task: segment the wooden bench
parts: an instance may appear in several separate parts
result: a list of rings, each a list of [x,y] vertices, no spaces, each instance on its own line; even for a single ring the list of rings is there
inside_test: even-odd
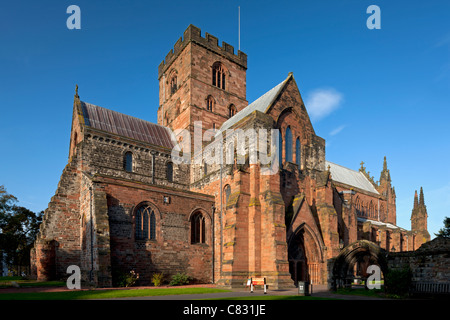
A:
[[[266,283],[266,278],[264,277],[253,277],[247,280],[247,286],[250,286],[251,292],[252,293],[253,293],[254,287],[257,286],[263,286],[264,290],[264,294],[267,294],[267,290],[268,286]]]

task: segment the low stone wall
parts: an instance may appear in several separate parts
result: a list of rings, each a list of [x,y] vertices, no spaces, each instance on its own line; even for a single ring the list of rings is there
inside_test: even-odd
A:
[[[398,253],[389,253],[387,258],[388,262],[388,267],[390,270],[401,269],[409,267],[412,273],[412,288],[423,288],[422,292],[429,291],[435,293],[436,288],[441,288],[439,293],[443,293],[450,294],[449,290],[450,286],[444,285],[450,283],[450,238],[437,237],[431,241],[424,243],[418,250]],[[427,284],[426,286],[421,284]]]

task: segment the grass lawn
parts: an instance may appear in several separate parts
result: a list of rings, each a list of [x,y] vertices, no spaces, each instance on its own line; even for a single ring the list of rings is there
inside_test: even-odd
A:
[[[21,287],[61,287],[66,286],[66,283],[62,281],[44,281],[28,280],[21,277],[15,276],[11,276],[13,277],[0,277],[0,288],[4,288],[13,287],[13,281]]]
[[[220,298],[218,299],[203,299],[206,300],[339,300],[341,299],[337,299],[318,297],[310,296],[288,295],[267,295],[267,296],[241,297]]]
[[[229,292],[229,290],[210,288],[166,288],[162,289],[138,289],[108,290],[92,290],[72,291],[56,292],[10,293],[0,293],[0,300],[66,300],[89,299],[105,299],[114,298],[131,297],[152,296],[169,295],[192,294],[217,293],[218,292]]]
[[[370,289],[372,290],[361,288],[341,288],[336,291],[337,294],[352,295],[364,296],[373,297],[381,297],[379,298],[385,297],[385,294],[383,289]]]

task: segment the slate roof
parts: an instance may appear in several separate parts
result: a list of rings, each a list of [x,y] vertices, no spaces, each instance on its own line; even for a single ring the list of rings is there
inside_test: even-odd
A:
[[[383,222],[369,219],[361,217],[357,217],[357,221],[360,222],[364,223],[365,222],[369,222],[375,225],[382,226],[384,226],[388,228],[395,229],[397,229],[406,230],[402,228],[397,226],[390,223]]]
[[[154,145],[172,149],[174,144],[171,138],[171,133],[170,129],[150,122],[127,115],[101,107],[88,103],[80,101],[82,109],[85,125],[97,129],[147,143]]]
[[[260,97],[249,105],[237,113],[232,117],[223,123],[219,131],[219,132],[223,132],[231,127],[255,111],[259,111],[264,113],[268,110],[283,88],[284,86],[292,75],[291,72],[288,77],[283,81]]]
[[[336,164],[328,161],[325,161],[325,168],[329,168],[327,167],[330,166],[331,178],[334,181],[338,182],[364,190],[372,193],[379,194],[373,185],[365,176],[362,172],[356,171],[350,169]]]

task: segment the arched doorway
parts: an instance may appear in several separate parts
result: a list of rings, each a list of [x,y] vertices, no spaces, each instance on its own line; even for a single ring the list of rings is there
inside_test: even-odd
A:
[[[373,242],[365,240],[359,240],[342,249],[341,253],[334,259],[334,263],[332,265],[330,277],[329,276],[331,289],[335,290],[342,287],[349,287],[356,276],[360,276],[364,279],[368,277],[367,268],[371,265],[376,265],[380,267],[382,274],[386,274],[387,268],[386,251]]]
[[[292,280],[294,281],[295,285],[297,285],[298,281],[307,281],[307,270],[306,268],[307,264],[307,260],[305,255],[304,238],[304,231],[302,228],[297,234],[290,242],[288,249],[289,271],[291,275]]]
[[[292,279],[297,286],[298,281],[308,281],[315,284],[319,283],[323,283],[322,278],[323,261],[319,241],[314,235],[308,226],[304,222],[291,234],[288,240],[288,250],[289,270]]]

